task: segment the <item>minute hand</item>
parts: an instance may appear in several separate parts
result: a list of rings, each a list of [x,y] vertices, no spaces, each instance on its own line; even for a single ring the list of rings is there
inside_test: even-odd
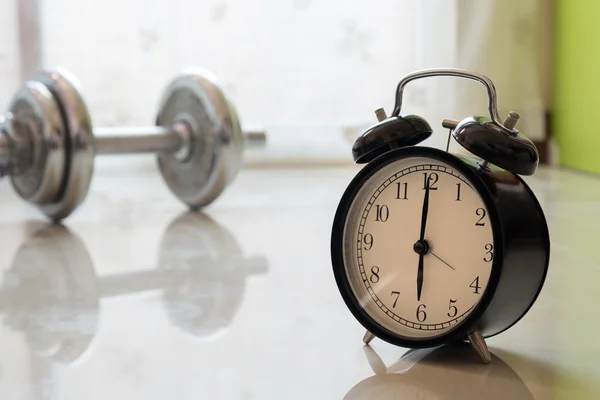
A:
[[[430,191],[429,186],[429,180],[427,180],[427,184],[426,186],[423,204],[422,211],[421,227],[419,240],[422,241],[424,240],[426,225],[428,215],[429,201],[429,195]]]
[[[419,241],[423,244],[424,238],[426,225],[428,212],[429,200],[429,179],[426,179],[426,185],[424,199],[422,210],[421,228],[420,233],[420,237]],[[419,256],[419,260],[417,276],[417,296],[419,302],[420,300],[423,284],[423,271],[424,261],[423,259],[424,255],[422,252]]]

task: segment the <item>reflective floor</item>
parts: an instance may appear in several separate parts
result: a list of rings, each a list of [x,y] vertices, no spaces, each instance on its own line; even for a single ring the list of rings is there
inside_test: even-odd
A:
[[[552,241],[551,264],[546,284],[536,304],[522,321],[503,334],[488,340],[494,361],[484,366],[468,346],[449,346],[427,350],[408,351],[375,339],[369,347],[362,345],[363,328],[352,317],[340,298],[331,272],[329,249],[331,223],[339,198],[357,168],[243,171],[230,189],[203,213],[186,213],[153,172],[140,172],[134,177],[110,171],[96,177],[86,203],[61,226],[49,226],[35,210],[17,200],[7,181],[0,184],[0,399],[146,399],[502,399],[600,399],[600,342],[597,338],[600,321],[600,255],[598,242],[600,214],[600,179],[567,171],[543,169],[528,181],[542,202],[550,226]]]

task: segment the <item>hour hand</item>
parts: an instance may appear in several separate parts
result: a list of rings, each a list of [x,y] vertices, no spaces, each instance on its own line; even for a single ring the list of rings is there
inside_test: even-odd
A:
[[[422,291],[423,281],[423,271],[424,255],[420,253],[419,258],[419,262],[417,278],[417,300],[420,301]]]

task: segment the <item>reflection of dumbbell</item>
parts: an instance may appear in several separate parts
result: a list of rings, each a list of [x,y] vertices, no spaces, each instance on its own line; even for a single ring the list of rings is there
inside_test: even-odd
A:
[[[465,399],[469,398],[484,399],[496,399],[533,400],[533,396],[524,382],[514,370],[496,355],[492,355],[493,361],[488,364],[482,364],[466,342],[434,348],[410,350],[391,366],[386,366],[377,353],[369,346],[363,346],[368,361],[375,375],[358,383],[344,396],[344,400],[360,400],[375,399],[382,400],[402,398],[411,399]]]
[[[12,268],[5,273],[0,292],[0,311],[9,326],[24,333],[28,343],[37,354],[50,357],[58,362],[71,362],[79,358],[88,347],[96,332],[99,316],[99,299],[116,296],[158,290],[162,291],[163,304],[172,323],[184,331],[202,339],[212,339],[225,332],[242,300],[247,276],[267,272],[266,261],[262,257],[244,258],[238,244],[230,232],[203,214],[187,213],[173,221],[167,229],[162,240],[158,269],[103,277],[96,277],[90,257],[82,241],[62,226],[50,226],[40,229],[21,246],[14,259]]]
[[[92,128],[91,120],[77,82],[66,70],[45,70],[32,80],[25,83],[13,97],[6,115],[0,118],[0,176],[11,174],[13,186],[19,196],[38,207],[45,215],[54,220],[64,219],[85,199],[93,171],[94,154],[141,153],[158,153],[159,169],[170,190],[183,202],[193,209],[203,207],[216,199],[234,178],[241,165],[242,153],[246,144],[263,147],[266,137],[264,132],[243,133],[235,108],[210,74],[204,71],[189,71],[174,79],[164,93],[154,127],[138,128]]]

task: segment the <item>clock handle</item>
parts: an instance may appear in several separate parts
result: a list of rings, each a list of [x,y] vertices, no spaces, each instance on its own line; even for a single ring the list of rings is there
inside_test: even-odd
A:
[[[399,116],[401,108],[403,91],[406,84],[413,80],[430,77],[439,76],[448,76],[464,78],[474,80],[480,82],[486,87],[488,93],[489,103],[488,108],[491,120],[499,126],[506,129],[510,132],[512,129],[503,125],[497,109],[497,99],[496,90],[494,84],[487,76],[459,69],[426,69],[406,75],[402,78],[397,87],[396,94],[396,98],[394,110],[392,114],[394,116]]]

